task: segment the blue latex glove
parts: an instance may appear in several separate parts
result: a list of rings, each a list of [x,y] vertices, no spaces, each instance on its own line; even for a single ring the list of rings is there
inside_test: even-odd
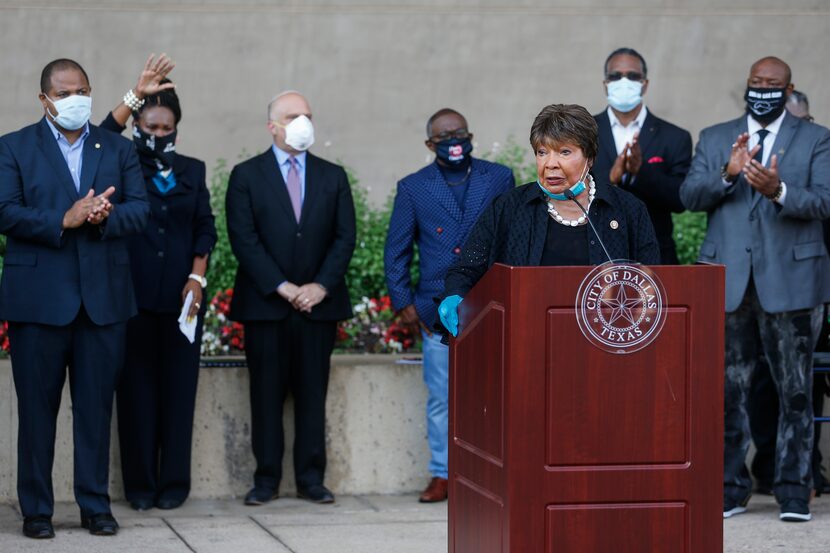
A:
[[[445,298],[439,305],[438,310],[440,321],[449,332],[456,338],[458,334],[458,307],[463,300],[461,296],[457,295],[453,295]]]

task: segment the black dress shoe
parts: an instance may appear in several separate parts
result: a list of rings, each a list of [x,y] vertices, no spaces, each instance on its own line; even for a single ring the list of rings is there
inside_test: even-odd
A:
[[[298,489],[297,496],[319,504],[327,504],[334,503],[335,499],[333,493],[321,484],[316,485],[312,485],[305,488]]]
[[[244,505],[255,506],[263,505],[278,497],[277,491],[267,488],[254,486],[246,495],[244,501]]]
[[[56,537],[50,517],[42,516],[35,516],[33,517],[25,517],[23,525],[23,533],[26,537],[36,539],[48,539]]]
[[[118,524],[110,512],[86,516],[82,514],[81,521],[81,528],[88,529],[90,534],[100,536],[113,536],[117,534],[119,528]]]
[[[157,508],[165,510],[175,509],[179,507],[183,504],[184,500],[182,499],[159,498],[156,502],[155,505]]]
[[[150,499],[137,499],[135,500],[130,500],[129,503],[132,508],[137,511],[146,511],[154,507],[154,502]]]

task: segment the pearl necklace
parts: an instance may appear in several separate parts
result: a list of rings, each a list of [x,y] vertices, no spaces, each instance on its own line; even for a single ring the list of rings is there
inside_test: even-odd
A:
[[[548,205],[547,210],[551,218],[561,225],[576,227],[583,224],[587,221],[585,214],[580,215],[578,219],[573,220],[564,218],[555,208],[551,199],[547,200]],[[589,210],[591,204],[594,199],[596,191],[595,184],[589,174],[589,179],[585,179],[589,181],[589,195],[587,211]]]

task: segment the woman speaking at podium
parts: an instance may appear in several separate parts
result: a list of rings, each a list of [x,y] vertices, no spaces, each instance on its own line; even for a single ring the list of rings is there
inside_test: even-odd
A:
[[[544,108],[536,117],[531,128],[530,141],[536,160],[538,180],[513,189],[496,198],[478,219],[458,259],[448,271],[438,311],[441,324],[455,337],[458,333],[458,304],[495,262],[515,266],[566,266],[597,265],[610,260],[624,259],[647,264],[660,264],[660,255],[657,240],[645,205],[631,194],[621,189],[594,181],[590,171],[598,151],[598,127],[592,115],[580,105],[553,104]]]

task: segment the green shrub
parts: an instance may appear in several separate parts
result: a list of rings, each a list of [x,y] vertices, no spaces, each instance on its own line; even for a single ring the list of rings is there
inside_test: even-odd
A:
[[[356,226],[356,244],[346,277],[352,305],[360,304],[363,297],[377,299],[386,294],[386,286],[383,255],[385,242],[391,214],[392,200],[391,196],[380,209],[373,209],[369,202],[367,189],[359,185],[359,181],[350,169],[346,168],[355,206]]]
[[[225,205],[225,199],[230,171],[225,159],[219,159],[212,172],[209,187],[211,195],[211,207],[215,217],[215,221],[218,238],[217,243],[210,257],[210,267],[207,275],[209,284],[207,290],[207,297],[212,299],[217,291],[226,290],[233,287],[235,275],[238,264],[236,259],[232,252],[228,238]]]
[[[674,239],[676,244],[677,254],[681,264],[691,264],[695,263],[698,257],[701,244],[705,236],[707,225],[707,217],[705,212],[691,212],[687,211],[679,214],[672,214],[672,218],[674,223]]]

